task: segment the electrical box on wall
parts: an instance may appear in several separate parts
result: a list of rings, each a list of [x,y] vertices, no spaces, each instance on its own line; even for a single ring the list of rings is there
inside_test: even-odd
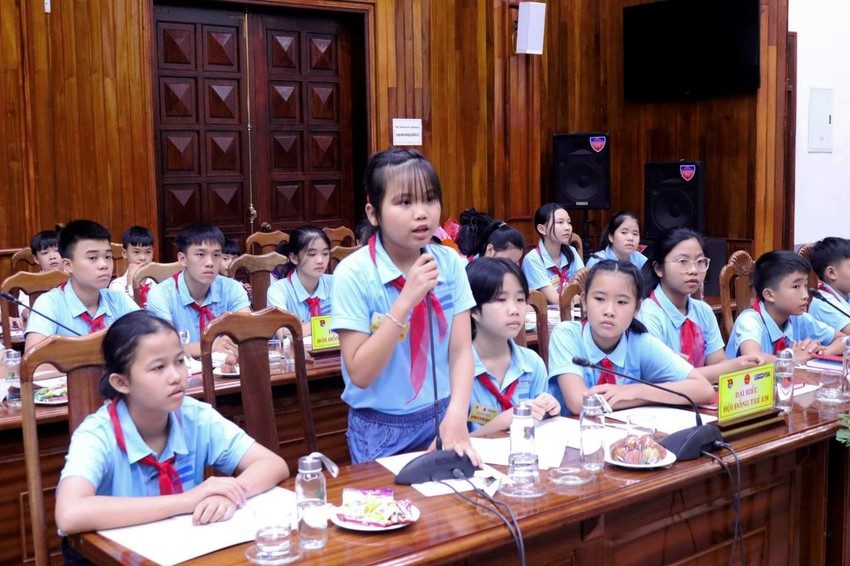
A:
[[[832,127],[833,105],[833,89],[817,88],[810,88],[808,126],[808,153],[832,153],[833,139]]]

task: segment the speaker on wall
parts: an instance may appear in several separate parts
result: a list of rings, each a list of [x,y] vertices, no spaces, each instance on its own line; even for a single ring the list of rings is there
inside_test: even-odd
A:
[[[676,161],[672,162],[651,162],[645,164],[644,191],[644,220],[642,228],[642,238],[652,241],[665,231],[672,228],[684,226],[704,233],[705,225],[705,206],[704,202],[705,166],[703,162],[693,161]]]
[[[610,183],[609,137],[607,133],[593,133],[576,133],[554,134],[553,139],[553,153],[554,157],[553,176],[553,188],[554,200],[567,208],[611,208]]]

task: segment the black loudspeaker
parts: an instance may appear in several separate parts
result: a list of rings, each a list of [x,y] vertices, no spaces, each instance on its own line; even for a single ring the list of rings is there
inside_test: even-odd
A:
[[[666,230],[677,227],[687,227],[703,233],[705,228],[705,208],[704,204],[705,166],[703,162],[691,161],[678,161],[674,162],[654,162],[645,164],[644,191],[644,220],[642,228],[642,237],[652,242]]]
[[[704,282],[704,295],[716,297],[720,296],[720,272],[722,268],[728,261],[727,254],[727,241],[723,238],[706,238],[706,246],[704,250],[704,255],[710,259],[709,269],[706,274]]]
[[[609,138],[606,133],[576,133],[572,134],[554,134],[553,139],[554,158],[553,175],[553,188],[554,200],[566,208],[610,208],[611,203],[610,192],[610,175]]]

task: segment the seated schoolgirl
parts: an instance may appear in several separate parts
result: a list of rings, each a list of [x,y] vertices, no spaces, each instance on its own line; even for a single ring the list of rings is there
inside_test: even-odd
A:
[[[269,305],[279,307],[296,315],[302,320],[303,336],[311,336],[311,318],[315,316],[325,316],[331,314],[331,303],[332,275],[326,274],[330,258],[330,241],[322,229],[315,227],[305,227],[294,230],[290,235],[288,242],[278,245],[279,253],[288,256],[289,262],[284,266],[282,277],[268,288],[267,300]]]
[[[716,316],[708,304],[691,296],[701,290],[709,265],[709,259],[704,254],[704,239],[700,234],[687,228],[675,228],[661,236],[655,243],[653,255],[643,268],[644,281],[649,292],[648,299],[642,302],[638,317],[650,333],[660,339],[675,352],[679,353],[712,383],[717,383],[719,375],[755,366],[765,362],[759,355],[743,355],[727,360]]]
[[[574,357],[584,358],[605,368],[665,385],[669,389],[688,395],[696,404],[708,404],[714,401],[714,390],[702,374],[657,338],[651,335],[635,316],[639,309],[642,292],[642,279],[639,271],[632,263],[603,259],[588,271],[582,300],[587,316],[587,321],[563,322],[554,329],[550,339],[549,362],[550,390],[568,411],[575,414],[580,412],[584,395],[599,393],[616,409],[651,403],[684,404],[684,400],[679,396],[602,371],[583,367],[573,362]]]
[[[592,255],[587,262],[587,266],[591,267],[600,260],[607,259],[630,262],[640,269],[646,262],[647,258],[637,250],[640,243],[640,233],[639,222],[636,216],[631,212],[623,211],[614,215],[606,226],[600,238],[600,250]]]
[[[522,273],[514,263],[502,258],[481,258],[469,264],[466,269],[473,295],[477,304],[471,311],[473,341],[474,379],[467,425],[474,436],[509,428],[513,414],[513,407],[526,400],[531,405],[534,418],[540,420],[547,415],[559,415],[561,406],[548,391],[548,377],[544,362],[536,352],[515,344],[513,340],[519,332],[524,331],[524,323],[528,286]]]
[[[505,257],[519,266],[525,248],[525,242],[521,233],[504,222],[499,220],[495,220],[489,216],[474,209],[467,209],[461,213],[460,221],[461,225],[457,240],[460,251],[471,260],[481,257]]]
[[[136,311],[121,317],[107,331],[102,345],[106,369],[101,385],[102,393],[112,401],[86,418],[73,435],[58,487],[55,514],[58,528],[66,533],[113,528],[155,521],[181,514],[192,514],[195,525],[227,520],[249,498],[270,489],[289,475],[287,465],[280,457],[256,442],[234,423],[224,418],[209,405],[186,396],[188,374],[178,334],[170,323],[146,311]],[[208,465],[231,477],[204,477]]]
[[[542,206],[536,211],[534,221],[536,230],[541,239],[535,249],[526,254],[523,260],[522,268],[531,289],[540,290],[544,295],[548,304],[558,305],[561,291],[584,265],[583,261],[575,249],[569,243],[572,233],[572,226],[570,216],[564,207],[557,203],[550,203]]]

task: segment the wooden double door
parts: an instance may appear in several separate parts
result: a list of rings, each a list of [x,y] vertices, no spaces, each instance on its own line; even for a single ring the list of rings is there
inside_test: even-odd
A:
[[[363,200],[357,194],[365,155],[352,149],[355,145],[365,149],[365,132],[352,112],[365,113],[362,63],[351,58],[362,58],[362,31],[349,16],[293,10],[225,10],[166,5],[155,5],[155,127],[161,258],[168,260],[175,256],[174,236],[185,225],[202,220],[218,226],[228,236],[240,242],[266,222],[276,229],[289,230],[309,223],[322,226],[353,225],[360,215],[353,208]]]

